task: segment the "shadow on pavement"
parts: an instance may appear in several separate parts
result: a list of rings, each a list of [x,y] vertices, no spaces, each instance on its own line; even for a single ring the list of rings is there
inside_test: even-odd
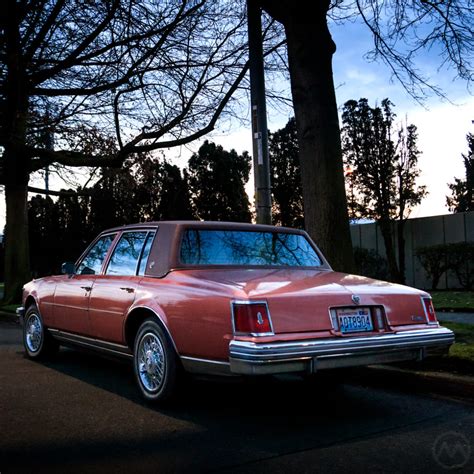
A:
[[[12,444],[5,453],[15,472],[79,472],[86,471],[142,472],[199,471],[249,465],[255,461],[318,448],[349,444],[356,438],[382,436],[390,430],[409,427],[414,433],[430,425],[436,426],[437,418],[448,410],[429,400],[411,401],[405,397],[350,384],[335,384],[332,377],[321,377],[308,384],[296,377],[251,380],[233,379],[188,379],[172,406],[162,407],[150,405],[143,401],[135,385],[132,365],[65,348],[53,359],[40,365],[100,389],[87,391],[91,401],[87,410],[70,402],[58,406],[58,401],[67,378],[57,380],[54,395],[49,404],[55,418],[51,425],[59,430],[54,443],[44,441],[35,427],[26,446]],[[31,402],[33,409],[45,410],[40,401],[48,394],[35,395]],[[428,444],[423,455],[429,462],[431,455]],[[83,425],[78,418],[82,416],[91,418]],[[374,454],[379,451],[374,444]],[[103,394],[102,390],[114,395]]]

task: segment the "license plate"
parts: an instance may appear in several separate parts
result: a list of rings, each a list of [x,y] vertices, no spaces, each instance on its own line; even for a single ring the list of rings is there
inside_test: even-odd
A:
[[[336,309],[340,331],[343,333],[364,332],[372,331],[373,327],[370,310],[369,308],[346,308],[342,309]]]

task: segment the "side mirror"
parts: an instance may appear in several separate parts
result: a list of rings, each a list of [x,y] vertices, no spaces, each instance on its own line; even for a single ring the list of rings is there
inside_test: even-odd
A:
[[[75,274],[75,267],[74,263],[70,262],[65,262],[67,263],[63,263],[61,269],[62,274],[73,275]]]

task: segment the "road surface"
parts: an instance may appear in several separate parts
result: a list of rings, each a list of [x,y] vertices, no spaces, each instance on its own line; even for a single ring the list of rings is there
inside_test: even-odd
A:
[[[310,386],[295,378],[244,383],[235,381],[195,380],[187,383],[184,392],[173,406],[164,409],[151,406],[142,401],[135,387],[130,365],[66,349],[48,363],[33,362],[23,356],[20,329],[14,323],[0,322],[0,470],[2,474],[22,472],[66,473],[109,472],[119,473],[204,472],[352,472],[373,472],[448,473],[453,466],[457,472],[473,473],[474,469],[474,411],[471,404],[412,392],[404,386],[398,391],[366,387],[354,381],[336,387]]]

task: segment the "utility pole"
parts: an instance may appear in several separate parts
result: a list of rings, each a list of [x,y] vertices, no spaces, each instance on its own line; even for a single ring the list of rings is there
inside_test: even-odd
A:
[[[46,111],[46,119],[48,123],[46,128],[45,141],[45,148],[48,150],[53,151],[54,149],[54,135],[52,129],[50,125],[50,117],[49,106]],[[45,171],[45,190],[49,192],[49,166],[46,166]]]
[[[268,147],[268,134],[266,108],[264,72],[261,15],[261,10],[256,0],[247,0],[248,28],[251,98],[253,153],[253,160],[255,184],[255,196],[257,219],[257,224],[271,224],[271,210],[272,206],[271,197],[270,169]]]
[[[54,149],[54,138],[53,134],[51,130],[47,130],[46,141],[46,149],[49,150],[53,151]],[[45,171],[45,190],[49,192],[49,166],[46,166]]]

